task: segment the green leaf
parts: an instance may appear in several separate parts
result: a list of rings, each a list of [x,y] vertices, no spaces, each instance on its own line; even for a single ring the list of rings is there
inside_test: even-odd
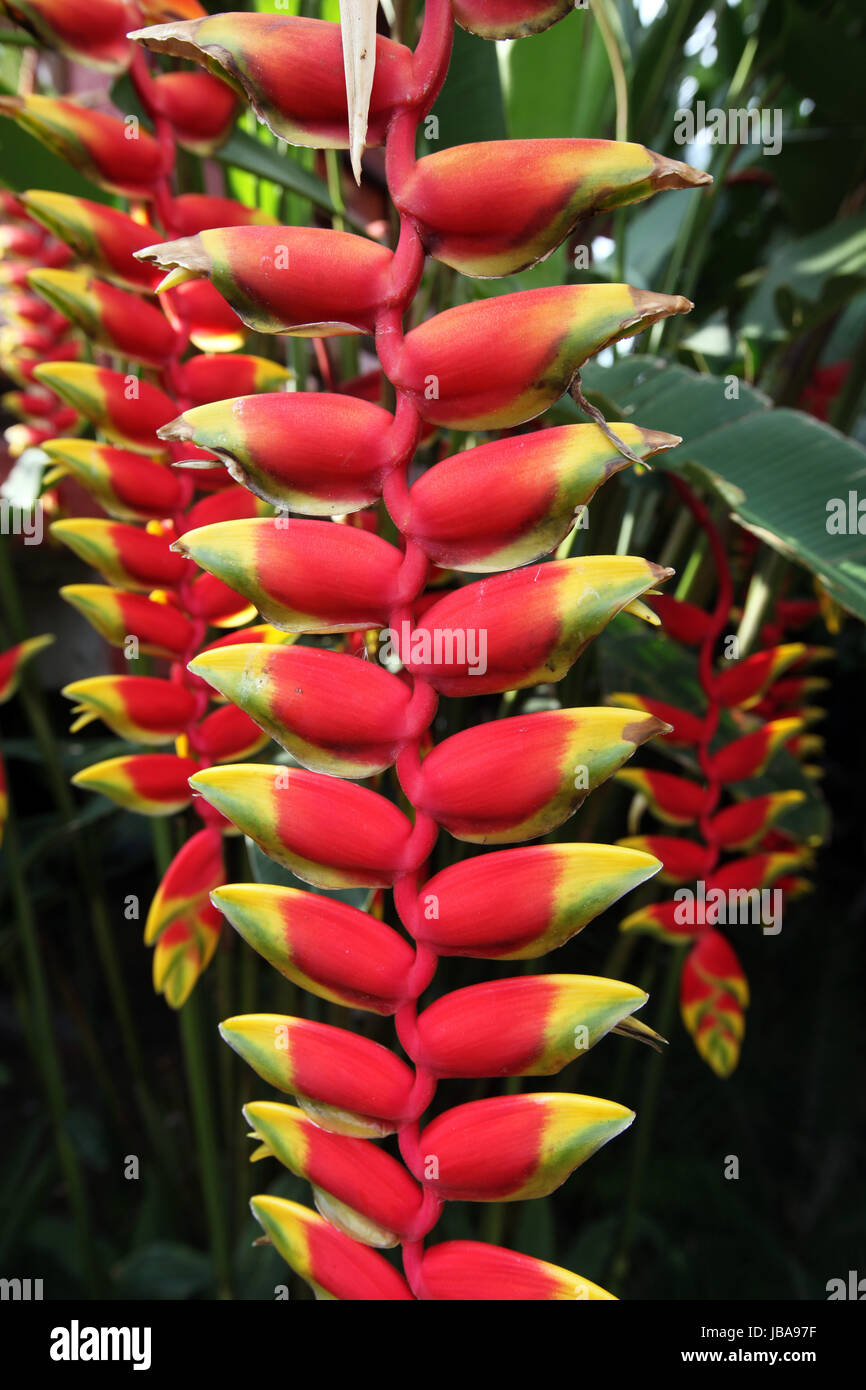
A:
[[[325,183],[285,153],[276,148],[264,144],[245,131],[236,129],[225,144],[213,156],[225,166],[232,166],[276,184],[308,199],[316,206],[332,214],[337,212]],[[361,225],[343,213],[344,218],[357,228]]]
[[[850,492],[856,493],[866,475],[866,449],[800,410],[772,409],[766,397],[734,378],[709,376],[653,358],[630,354],[607,369],[592,363],[583,374],[584,391],[601,392],[616,406],[616,418],[638,420],[642,426],[681,434],[683,446],[655,460],[658,469],[678,472],[714,489],[732,510],[734,520],[789,559],[810,569],[843,607],[866,621],[866,551],[861,534],[829,534],[828,523],[834,498],[846,503]],[[560,408],[560,418],[575,418]]]
[[[866,214],[862,213],[833,223],[810,235],[784,243],[771,260],[757,287],[745,305],[740,322],[741,331],[748,337],[786,338],[790,327],[786,317],[786,305],[803,305],[815,310],[819,321],[862,290],[866,284]],[[828,288],[835,285],[841,294],[828,294]]]
[[[438,139],[423,147],[427,152],[460,144],[506,138],[506,129],[496,45],[456,27],[451,62],[446,80],[432,113],[439,121]]]

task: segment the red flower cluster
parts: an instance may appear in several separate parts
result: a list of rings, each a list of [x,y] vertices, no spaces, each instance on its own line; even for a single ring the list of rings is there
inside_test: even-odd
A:
[[[801,871],[812,855],[790,830],[778,828],[776,821],[806,796],[798,789],[750,795],[747,783],[764,772],[777,750],[784,747],[804,759],[822,742],[805,729],[819,711],[803,705],[811,693],[827,683],[820,678],[801,674],[809,665],[830,655],[829,649],[782,640],[786,626],[802,626],[818,613],[817,602],[779,601],[775,623],[765,627],[763,636],[774,643],[741,660],[727,647],[720,667],[716,663],[722,636],[729,631],[733,605],[733,587],[726,551],[705,505],[678,479],[678,491],[709,538],[719,586],[713,613],[669,596],[653,600],[665,630],[678,642],[698,649],[698,678],[707,703],[700,715],[663,702],[620,692],[615,698],[669,722],[666,744],[696,762],[701,781],[660,771],[622,770],[617,776],[644,796],[656,818],[681,830],[696,829],[696,839],[654,834],[626,839],[620,843],[656,854],[663,860],[663,881],[678,886],[673,898],[641,908],[623,920],[622,929],[648,931],[673,944],[692,944],[684,962],[680,988],[681,1014],[701,1055],[719,1076],[729,1076],[738,1063],[744,1031],[749,986],[735,953],[718,926],[740,924],[778,934],[785,899],[809,890]]]

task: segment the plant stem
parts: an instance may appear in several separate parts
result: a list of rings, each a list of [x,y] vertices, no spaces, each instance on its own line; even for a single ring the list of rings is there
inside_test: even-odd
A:
[[[26,669],[22,674],[19,693],[32,731],[42,756],[42,764],[59,814],[68,835],[84,902],[89,906],[89,921],[125,1056],[134,1078],[134,1089],[145,1124],[156,1152],[164,1149],[159,1113],[148,1088],[143,1056],[138,1039],[132,1011],[112,933],[112,926],[99,875],[94,864],[91,850],[76,826],[77,811],[74,799],[62,771],[62,755],[47,714],[42,693],[31,674]],[[0,600],[10,629],[18,641],[27,633],[24,611],[7,544],[0,546]]]
[[[661,1084],[665,1055],[663,1051],[652,1053],[647,1060],[638,1112],[638,1121],[631,1169],[617,1251],[612,1259],[610,1281],[621,1287],[628,1277],[631,1247],[634,1236],[652,1139],[655,1115]],[[664,951],[669,953],[660,1013],[656,1026],[664,1037],[668,1038],[675,1011],[679,981],[687,947],[669,947],[657,942],[657,955]]]
[[[20,844],[14,812],[10,809],[4,840],[5,853],[18,930],[27,973],[37,1065],[41,1073],[50,1112],[56,1147],[64,1176],[69,1204],[76,1234],[76,1242],[81,1255],[85,1284],[91,1297],[95,1296],[98,1285],[85,1186],[78,1158],[69,1133],[69,1123],[61,1065],[52,1027],[52,1012],[42,959],[35,916],[21,867]]]
[[[211,1085],[206,1062],[200,999],[199,991],[193,992],[179,1013],[180,1029],[202,1188],[219,1298],[231,1298],[231,1266],[222,1178],[220,1173],[218,1139],[213,1110]]]

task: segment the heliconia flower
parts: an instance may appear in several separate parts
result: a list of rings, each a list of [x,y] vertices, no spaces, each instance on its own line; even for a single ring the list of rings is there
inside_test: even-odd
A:
[[[208,281],[188,281],[161,296],[168,312],[173,312],[188,330],[191,343],[201,351],[231,353],[243,347],[246,340],[246,328],[226,301]],[[159,284],[160,277],[157,272],[156,279]]]
[[[140,296],[131,294],[87,274],[65,270],[38,270],[30,273],[28,279],[32,288],[42,295],[82,331],[92,342],[132,360],[156,367],[162,367],[175,353],[177,344],[176,334],[163,313]]]
[[[176,413],[173,402],[158,388],[133,376],[85,363],[54,362],[38,366],[34,373],[36,379],[78,410],[113,441],[142,452],[153,453],[156,430]]]
[[[554,844],[496,852],[465,860],[440,871],[419,889],[419,919],[415,929],[418,938],[441,954],[496,959],[531,959],[557,948],[585,927],[593,918],[659,870],[660,862],[649,854],[608,845]]]
[[[703,641],[711,625],[712,616],[696,605],[667,595],[661,595],[653,598],[653,606],[665,630],[678,641],[689,646],[697,646]]]
[[[0,210],[7,219],[26,221],[26,210],[18,197],[5,189],[0,192]]]
[[[724,707],[742,707],[748,709],[762,697],[780,675],[804,656],[806,649],[803,643],[791,643],[759,651],[715,675],[713,682],[713,695]]]
[[[149,244],[153,238],[153,229],[110,207],[85,199],[53,191],[31,190],[21,195],[29,215],[40,222],[70,247],[79,261],[129,289],[151,292],[161,277],[152,267],[134,259],[134,252]]]
[[[418,1216],[423,1192],[400,1162],[373,1144],[343,1135],[335,1135],[313,1123],[297,1107],[265,1101],[246,1104],[243,1113],[260,1145],[253,1158],[276,1157],[286,1168],[312,1183],[317,1205],[333,1226],[365,1245],[391,1247],[406,1238]]]
[[[726,923],[729,903],[734,902],[738,910],[746,914],[743,921],[761,922],[761,905],[758,890],[769,886],[809,859],[808,851],[758,854],[728,862],[709,874],[702,890],[699,889],[695,912],[684,913],[684,899],[678,898],[649,904],[628,915],[619,925],[622,931],[646,931],[666,941],[678,943],[704,934],[708,927]]]
[[[225,522],[188,531],[176,543],[176,549],[247,598],[269,622],[295,632],[325,633],[384,626],[387,621],[402,559],[401,551],[379,537],[350,527],[338,527],[329,522],[299,520],[279,517]]]
[[[89,517],[59,520],[51,525],[51,535],[69,546],[80,559],[97,570],[111,583],[119,587],[149,592],[154,589],[176,587],[184,577],[186,567],[182,557],[172,551],[166,539],[140,528],[106,519]]]
[[[409,973],[415,954],[403,937],[369,913],[323,895],[288,887],[259,884],[234,884],[216,888],[211,900],[247,943],[285,977],[319,997],[353,1008],[385,1015],[393,1014],[406,997]]]
[[[53,422],[44,422],[40,424],[29,424],[20,423],[10,426],[3,432],[9,456],[14,459],[19,457],[28,449],[41,447],[43,443],[52,437],[55,432],[56,428]]]
[[[402,530],[441,567],[482,572],[501,570],[529,563],[552,551],[579,519],[581,510],[609,477],[629,465],[629,461],[617,452],[597,425],[560,426],[495,441],[447,458],[421,475],[394,519]],[[649,457],[677,445],[679,437],[616,422],[610,426],[638,456]]]
[[[122,71],[129,65],[133,50],[126,35],[129,24],[129,11],[125,0],[2,0],[0,10],[27,29],[40,43],[87,67],[114,73]]]
[[[380,666],[360,661],[349,655],[306,646],[238,645],[203,651],[189,664],[189,671],[207,681],[246,713],[306,768],[352,779],[369,777],[393,764],[404,746],[422,735],[435,711],[435,696],[420,683],[413,689]]]
[[[702,1057],[719,1077],[730,1076],[736,1067],[745,1030],[744,1012],[749,1002],[748,984],[735,953],[720,932],[710,931],[700,938],[689,953],[684,964],[680,984],[680,1004],[683,1021]]]
[[[663,734],[666,743],[672,747],[690,746],[700,743],[703,736],[704,724],[702,718],[680,707],[636,693],[614,692],[607,696],[607,703],[624,706],[642,711],[663,721],[670,726],[669,731]],[[655,608],[657,600],[652,600]]]
[[[232,1017],[219,1025],[220,1035],[264,1081],[282,1091],[292,1094],[314,1122],[330,1132],[358,1137],[380,1137],[393,1131],[406,1112],[415,1076],[410,1068],[386,1047],[343,1029],[280,1014],[260,1014]]]
[[[203,157],[213,154],[228,138],[234,125],[238,110],[237,96],[228,84],[208,73],[178,71],[159,74],[154,79],[154,88],[161,112],[171,124],[177,142],[186,149]]]
[[[188,805],[191,798],[188,780],[199,768],[193,759],[165,753],[123,755],[100,762],[78,772],[72,779],[73,783],[88,790],[99,792],[126,809],[150,816],[171,815]]]
[[[784,812],[805,800],[805,793],[800,790],[793,789],[785,791],[765,794],[730,806],[714,815],[710,824],[714,838],[722,847],[732,849],[749,849],[759,842]]]
[[[95,498],[109,515],[120,521],[150,521],[171,516],[184,502],[184,486],[179,476],[158,459],[87,439],[52,439],[42,446],[54,465],[73,477]]]
[[[646,904],[630,913],[620,921],[619,930],[626,933],[635,932],[648,934],[667,944],[681,945],[706,932],[706,922],[697,921],[697,915],[685,912],[682,901],[676,899],[667,899]],[[707,921],[716,920],[712,912],[707,908]]]
[[[640,745],[669,727],[654,718],[641,718],[629,710],[589,708],[546,711],[494,721],[462,730],[438,745],[421,762],[398,760],[398,773],[409,800],[459,839],[482,843],[499,844],[537,838],[560,826],[582,803],[587,795],[617,770]]]
[[[158,941],[168,929],[181,920],[195,928],[194,924],[202,915],[206,906],[211,911],[209,894],[222,883],[224,876],[221,833],[216,828],[209,827],[199,831],[188,840],[174,857],[163,875],[149,910],[144,933],[145,944],[151,945]]]
[[[414,222],[429,254],[466,275],[492,278],[515,273],[546,257],[565,239],[581,219],[653,196],[656,191],[704,185],[712,181],[708,174],[629,142],[573,139],[504,140],[456,146],[428,155],[411,165],[405,181],[392,186],[394,205]]]
[[[179,1009],[186,1001],[200,976],[210,963],[219,941],[219,919],[214,909],[206,901],[195,926],[185,919],[178,919],[161,934],[154,948],[152,977],[155,993],[162,995],[170,1008]]]
[[[550,27],[565,16],[573,7],[570,0],[451,0],[455,21],[463,28],[486,39],[510,39],[538,33]]]
[[[532,975],[488,982],[446,993],[423,1011],[417,1020],[418,1038],[417,1061],[438,1077],[553,1075],[592,1047],[609,1032],[638,1032],[630,1016],[646,1002],[647,994],[636,987],[613,980],[579,975]]]
[[[389,886],[412,865],[411,824],[396,806],[378,793],[356,785],[295,768],[254,764],[240,764],[195,770],[190,786],[244,833],[249,835],[271,859],[291,869],[298,877],[319,887]]]
[[[4,703],[14,696],[18,688],[23,667],[40,652],[55,641],[55,634],[44,634],[23,640],[0,653],[0,704]]]
[[[47,392],[25,391],[8,391],[0,395],[0,403],[5,411],[15,416],[20,420],[46,421],[58,406],[57,399]]]
[[[103,675],[76,681],[64,687],[61,694],[76,702],[76,719],[72,726],[73,734],[94,720],[100,719],[117,735],[132,742],[153,745],[168,743],[181,735],[196,713],[196,697],[179,682],[143,676],[125,676]]]
[[[615,774],[618,780],[630,786],[647,800],[656,816],[667,823],[675,825],[687,825],[697,821],[709,803],[710,793],[705,786],[687,779],[667,773],[641,768],[627,768]]]
[[[247,99],[260,120],[278,137],[292,144],[320,149],[349,147],[347,99],[343,69],[341,28],[333,22],[276,15],[238,13],[209,16],[200,20],[160,25],[131,32],[130,36],[152,50],[199,63],[226,80]],[[405,46],[378,35],[366,140],[369,148],[382,143],[391,113],[406,97],[412,86],[412,54]]]
[[[180,443],[191,442],[218,456],[236,481],[277,507],[322,516],[342,514],[368,505],[380,496],[385,475],[394,465],[399,442],[394,429],[394,417],[377,405],[347,396],[328,393],[281,392],[242,396],[192,408],[162,428],[160,437]],[[185,370],[201,359],[193,358]],[[225,358],[229,368],[235,358]]]
[[[269,1195],[258,1195],[251,1199],[251,1210],[282,1258],[314,1289],[317,1299],[363,1301],[410,1301],[413,1296],[405,1280],[383,1256],[347,1236],[315,1212],[289,1200]]]
[[[0,344],[0,368],[23,388],[34,383],[39,384],[35,373],[47,362],[74,362],[81,353],[81,342],[70,338],[62,342],[55,347],[38,355],[19,350],[7,351]]]
[[[781,718],[766,723],[756,730],[727,744],[712,755],[708,769],[711,776],[721,783],[730,783],[761,775],[778,749],[782,747],[803,729],[803,722],[797,718]]]
[[[27,226],[17,226],[5,225],[0,228],[0,254],[6,257],[11,256],[26,259],[37,259],[41,257],[45,239],[40,230]]]
[[[244,226],[207,230],[193,237],[155,244],[137,253],[138,258],[169,271],[159,289],[169,289],[192,279],[207,277],[245,324],[259,332],[328,336],[372,331],[378,307],[387,294],[394,255],[389,249],[361,236],[326,229],[289,226]]]
[[[185,593],[184,606],[190,615],[203,620],[210,626],[234,628],[243,625],[255,617],[256,609],[244,601],[229,587],[209,574],[200,574]]]
[[[43,142],[56,155],[73,166],[92,182],[108,191],[132,198],[151,197],[156,185],[166,172],[163,152],[157,140],[138,124],[131,125],[119,119],[68,100],[37,95],[0,97],[0,114],[12,117],[27,132]]]
[[[177,659],[188,650],[193,631],[189,618],[174,606],[136,593],[126,592],[102,584],[73,584],[60,588],[61,597],[75,607],[110,644],[125,649],[132,638],[141,653]]]
[[[29,292],[21,293],[6,292],[3,297],[3,306],[4,318],[24,324],[45,324],[50,321],[56,322],[57,318],[50,306],[43,299]],[[58,329],[63,329],[64,323],[57,323]],[[28,268],[27,275],[31,274],[32,270]]]
[[[412,674],[430,683],[438,692],[452,696],[467,696],[524,687],[560,679],[594,637],[627,605],[673,573],[641,558],[628,556],[595,556],[553,562],[496,575],[465,586],[435,601],[422,615],[411,633],[396,633],[400,658]]]
[[[137,8],[142,18],[146,20],[149,25],[173,20],[201,18],[205,16],[207,12],[197,0],[136,0]]]
[[[678,884],[705,878],[711,870],[713,859],[713,850],[698,842],[662,835],[646,835],[621,839],[618,843],[623,846],[648,853],[663,861],[659,877],[661,882]]]
[[[247,490],[233,483],[216,493],[202,497],[195,502],[186,513],[185,524],[191,529],[228,521],[271,515],[271,510]]]
[[[243,711],[229,704],[212,711],[196,726],[194,738],[190,737],[191,745],[198,756],[209,763],[229,762],[251,756],[260,751],[268,741],[267,737]]]
[[[787,746],[789,751],[795,756],[801,759],[814,755],[820,756],[825,750],[825,741],[820,735],[801,734],[791,739]]]
[[[234,199],[204,194],[184,194],[172,200],[173,225],[179,236],[191,236],[208,229],[226,226],[253,225],[273,225],[276,220],[263,210],[248,206]]]
[[[615,1296],[580,1276],[547,1262],[499,1246],[473,1241],[457,1240],[437,1244],[424,1251],[421,1268],[423,1296],[433,1301],[615,1301]]]
[[[579,1166],[632,1123],[634,1112],[620,1104],[588,1096],[556,1092],[523,1094],[470,1102],[443,1112],[421,1131],[419,1145],[429,1182],[436,1195],[448,1200],[489,1201],[523,1200],[550,1195]]]
[[[669,315],[688,312],[693,305],[684,297],[663,295],[616,284],[589,284],[528,290],[464,304],[431,317],[410,332],[395,349],[386,369],[395,386],[407,395],[423,418],[436,424],[467,430],[509,428],[538,416],[564,394],[584,361],[607,345],[637,334]],[[485,352],[479,355],[478,342],[485,342]]]
[[[716,870],[709,879],[706,890],[721,889],[726,893],[732,890],[748,891],[757,888],[768,887],[804,864],[811,862],[812,856],[810,849],[799,849],[795,851],[769,852],[760,853],[727,862]]]
[[[224,403],[228,397],[241,393],[275,393],[284,390],[294,374],[279,363],[254,355],[235,353],[230,355],[199,353],[189,358],[179,369],[183,395],[189,400],[191,407],[205,407],[214,402]],[[167,437],[165,432],[168,427],[163,427],[163,437]]]
[[[809,695],[828,688],[830,684],[826,677],[814,676],[795,676],[785,679],[781,679],[775,682],[765,700],[775,708],[780,705],[798,705],[805,702]],[[756,712],[764,716],[760,705],[754,707]]]

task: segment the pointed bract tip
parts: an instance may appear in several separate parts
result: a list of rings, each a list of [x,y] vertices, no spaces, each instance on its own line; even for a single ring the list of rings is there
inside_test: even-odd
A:
[[[192,439],[194,432],[184,417],[180,415],[159,428],[156,433],[158,438],[169,441],[186,442]]]
[[[674,315],[689,312],[694,308],[693,302],[681,295],[669,295],[630,287],[632,299],[636,308],[644,319],[650,319],[655,322]]]
[[[682,162],[652,152],[655,167],[652,177],[653,187],[658,191],[707,186],[713,183],[713,176],[708,172]]]
[[[650,456],[676,448],[682,443],[682,437],[674,434],[648,429],[642,430],[644,444]]]

